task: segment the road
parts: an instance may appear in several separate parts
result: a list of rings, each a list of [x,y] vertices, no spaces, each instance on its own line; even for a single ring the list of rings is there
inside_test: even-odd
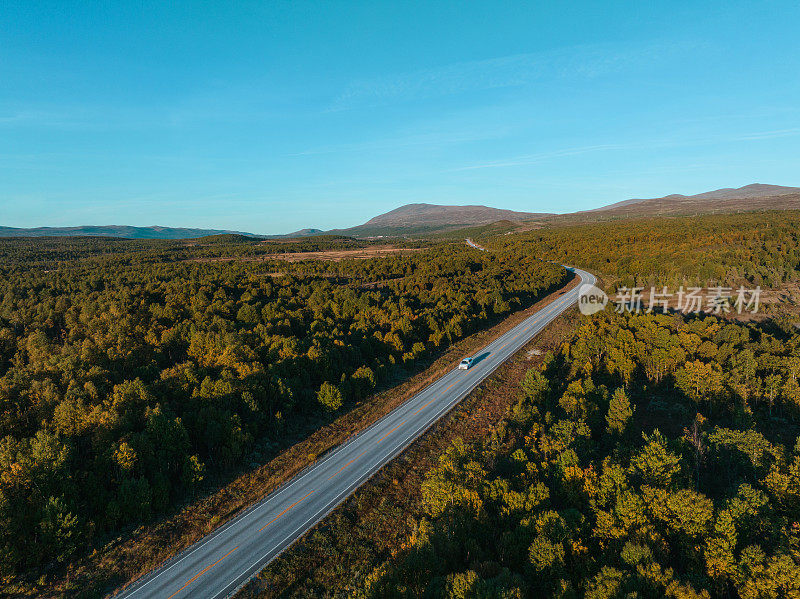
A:
[[[481,246],[477,244],[469,238],[467,238],[466,241],[467,245],[468,245],[473,248],[482,251],[486,251],[486,249]]]
[[[526,344],[560,314],[576,303],[579,286],[565,293],[477,352],[473,366],[465,371],[454,368],[445,375],[249,509],[138,581],[119,596],[128,599],[215,599],[230,596],[284,550],[322,519],[381,468],[405,449],[419,436],[450,410],[505,361]],[[595,276],[574,268],[582,283],[595,283]]]

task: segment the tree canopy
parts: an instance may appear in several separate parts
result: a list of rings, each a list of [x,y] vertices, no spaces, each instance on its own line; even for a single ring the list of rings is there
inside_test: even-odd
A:
[[[300,427],[311,427],[373,392],[376,387],[509,312],[528,305],[567,280],[565,269],[533,259],[522,252],[495,254],[446,243],[411,253],[364,260],[290,262],[269,259],[277,251],[305,252],[369,244],[345,238],[263,243],[223,237],[208,241],[176,242],[76,239],[0,240],[0,551],[1,573],[26,572],[76,555],[124,529],[163,514],[237,469],[273,456]],[[211,257],[255,257],[259,260],[205,260]]]
[[[757,327],[727,323],[713,317],[693,318],[647,314],[638,316],[604,313],[588,319],[542,368],[529,371],[522,384],[524,392],[510,419],[481,441],[467,445],[457,441],[443,454],[422,485],[422,510],[404,547],[365,577],[365,588],[355,596],[462,598],[544,596],[561,597],[743,597],[800,597],[800,396],[796,393],[800,334],[776,338]]]

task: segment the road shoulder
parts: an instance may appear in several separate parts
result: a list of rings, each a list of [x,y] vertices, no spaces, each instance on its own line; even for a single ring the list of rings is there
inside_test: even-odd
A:
[[[246,473],[209,495],[188,505],[173,517],[138,528],[129,535],[119,537],[89,557],[72,566],[68,578],[54,580],[48,586],[56,596],[76,592],[95,597],[101,590],[119,589],[160,565],[190,545],[216,529],[296,475],[321,456],[386,414],[447,372],[464,355],[469,355],[577,285],[577,276],[565,286],[525,310],[518,311],[494,326],[455,343],[428,367],[394,387],[364,400],[334,422],[319,429],[290,447],[268,462]]]
[[[540,363],[547,351],[555,350],[569,334],[579,317],[576,311],[570,309],[555,319],[550,325],[487,378],[455,408],[408,448],[404,453],[386,466],[324,520],[269,565],[236,596],[249,598],[332,596],[362,587],[365,576],[389,557],[408,537],[421,514],[419,508],[420,487],[426,472],[435,466],[439,456],[457,437],[467,442],[485,436],[507,416],[509,408],[518,400],[520,382],[528,369]]]

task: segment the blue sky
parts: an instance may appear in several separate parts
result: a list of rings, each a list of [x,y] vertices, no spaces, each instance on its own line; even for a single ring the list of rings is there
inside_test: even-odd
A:
[[[533,212],[569,212],[631,198],[693,193],[756,182],[800,186],[800,5],[795,2],[400,2],[107,2],[0,3],[0,226],[111,224],[190,226],[276,233],[307,227],[347,227],[405,203],[480,204]]]

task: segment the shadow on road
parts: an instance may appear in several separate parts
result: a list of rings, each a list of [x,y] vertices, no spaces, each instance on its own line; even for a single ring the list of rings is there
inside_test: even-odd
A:
[[[476,365],[490,355],[491,352],[484,352],[474,358],[472,366],[474,367]]]

